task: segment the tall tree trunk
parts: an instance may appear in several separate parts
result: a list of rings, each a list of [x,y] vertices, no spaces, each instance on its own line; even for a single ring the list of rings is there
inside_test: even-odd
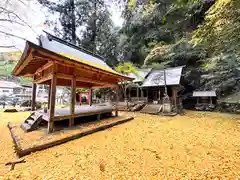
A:
[[[93,4],[93,10],[94,10],[93,14],[92,18],[93,16],[93,24],[92,29],[93,27],[92,32],[91,42],[93,43],[92,50],[95,54],[96,52],[96,44],[97,28],[97,23],[96,25],[97,21],[97,0],[92,0],[94,1]]]
[[[70,0],[70,5],[71,11],[70,9],[72,18],[71,21],[72,21],[71,26],[71,31],[72,39],[72,43],[76,45],[76,24],[75,9],[75,5],[74,0]]]

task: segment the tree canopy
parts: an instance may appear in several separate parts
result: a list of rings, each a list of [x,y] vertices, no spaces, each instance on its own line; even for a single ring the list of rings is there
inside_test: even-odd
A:
[[[57,36],[102,56],[105,62],[122,74],[126,74],[137,71],[135,67],[149,66],[147,67],[164,67],[185,66],[183,75],[185,80],[184,85],[193,89],[213,89],[223,96],[236,91],[240,91],[239,79],[240,57],[240,25],[239,21],[240,13],[240,0],[120,0],[116,1],[98,0],[61,0],[57,1],[47,0],[37,0],[42,6],[48,10],[49,17],[54,16],[56,20],[47,19],[45,23],[52,29]],[[28,25],[11,12],[11,8],[5,9],[0,3],[1,12],[6,14],[4,21],[12,21],[11,23]],[[109,7],[115,4],[116,11],[122,11],[123,25],[120,27],[116,27],[111,16],[112,8]],[[22,9],[19,7],[17,15],[22,13]]]
[[[239,91],[239,69],[240,64],[239,51],[240,44],[239,37],[239,20],[238,22],[240,2],[236,0],[183,1],[163,1],[154,0],[148,1],[139,1],[136,0],[128,2],[124,11],[123,16],[125,20],[124,25],[120,32],[120,43],[123,48],[121,54],[123,59],[127,59],[136,64],[151,66],[155,66],[159,64],[170,66],[176,66],[185,65],[184,75],[185,83],[195,89],[212,89],[216,90],[223,96],[234,91]]]
[[[51,1],[45,0],[38,0],[42,5],[48,8],[49,12],[58,15],[57,21],[62,25],[58,27],[56,21],[47,20],[46,23],[53,29],[56,34],[65,40],[73,43],[102,56],[105,61],[111,66],[117,65],[117,59],[118,29],[114,25],[110,17],[111,16],[106,3],[104,0],[76,0],[60,1],[57,3]]]

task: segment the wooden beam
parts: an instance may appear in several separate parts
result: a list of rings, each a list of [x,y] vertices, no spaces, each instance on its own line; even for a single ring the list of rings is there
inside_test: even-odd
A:
[[[38,79],[34,80],[34,83],[39,84],[52,79],[53,78],[53,74],[51,74],[53,73],[49,74]]]
[[[32,97],[31,106],[31,110],[34,111],[35,110],[36,102],[36,89],[37,85],[33,82],[32,87]]]
[[[92,89],[105,88],[115,88],[119,85],[117,84],[108,84],[110,85],[104,84],[106,85],[98,86],[93,86]]]
[[[69,75],[61,73],[57,73],[56,76],[57,74],[57,78],[62,79],[72,80],[74,77],[73,75]]]
[[[40,73],[53,65],[53,62],[51,61],[47,63],[41,67],[37,69],[37,72],[36,70],[35,74]]]
[[[63,63],[58,61],[57,61],[56,62],[57,65],[61,65],[67,67],[73,68],[76,67],[72,64]]]
[[[75,109],[76,95],[76,80],[74,77],[71,82],[71,87],[72,85],[71,90],[71,117],[69,121],[69,126],[73,126],[74,124],[74,119]]]
[[[78,69],[85,69],[93,71],[97,73],[105,74],[108,75],[118,77],[120,76],[123,80],[126,79],[123,75],[120,75],[110,72],[97,68],[99,67],[94,67],[90,65],[84,63],[80,61],[73,59],[63,56],[63,58],[57,57],[56,56],[52,59],[56,59],[58,62],[58,64],[61,64],[65,66],[73,67],[73,66],[77,68]],[[132,80],[132,78],[127,78],[129,80]],[[62,56],[61,54],[60,56]]]
[[[30,61],[32,58],[32,54],[31,56],[32,50],[31,48],[30,50],[30,47],[28,43],[26,43],[26,46],[22,56],[20,60],[16,66],[15,67],[13,71],[15,73],[12,73],[16,76],[20,75],[19,74],[23,69]]]
[[[22,76],[25,77],[32,78],[33,76],[33,74],[26,74]]]
[[[76,77],[76,81],[80,81],[88,83],[93,83],[101,85],[105,85],[107,84],[111,85],[107,82],[104,82],[91,79],[82,77]],[[75,77],[72,75],[68,75],[61,73],[57,73],[57,77],[60,79],[64,79],[71,80]]]

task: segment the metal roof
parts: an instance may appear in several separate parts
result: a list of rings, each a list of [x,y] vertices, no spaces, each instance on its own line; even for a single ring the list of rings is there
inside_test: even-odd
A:
[[[160,86],[164,86],[164,70],[153,70],[148,74],[147,78],[144,81],[142,87],[149,87]],[[182,70],[183,66],[178,67],[170,68],[165,69],[166,79],[166,84],[169,85],[179,85],[180,83],[181,76],[182,74]]]
[[[20,88],[22,87],[14,82],[4,81],[0,81],[0,88],[7,88],[11,89],[16,88]]]
[[[137,69],[136,75],[135,73],[130,73],[129,72],[128,77],[134,78],[133,82],[140,82],[144,81],[144,80],[151,70],[151,68],[146,68],[148,69]]]
[[[104,75],[104,78],[110,79],[114,79],[112,83],[124,81],[131,81],[134,79],[121,74],[117,72],[110,67],[103,61],[101,57],[89,51],[67,42],[49,34],[45,33],[39,37],[39,45],[35,44],[31,42],[27,41],[26,42],[25,48],[21,58],[15,67],[12,72],[13,75],[18,76],[33,77],[37,70],[42,67],[46,64],[51,61],[59,61],[64,62],[75,65],[82,68],[86,69],[92,73]],[[93,86],[98,87],[97,83],[92,83],[91,81],[87,82],[79,81],[78,84],[82,86]],[[59,81],[58,85],[69,85],[63,81]],[[97,78],[93,76],[91,77],[87,77],[93,80]],[[86,73],[86,70],[79,69],[79,71]],[[72,75],[71,72],[68,72],[68,75]],[[99,83],[102,81],[98,78],[97,77]]]
[[[45,32],[46,34],[40,36],[40,44],[43,48],[53,52],[82,63],[101,69],[112,73],[120,75],[120,74],[115,71],[110,67],[101,59],[89,53],[86,53],[86,50],[81,50],[74,45],[70,43],[68,43],[50,34]]]
[[[214,91],[194,91],[193,93],[193,97],[215,97],[216,96],[216,92]]]

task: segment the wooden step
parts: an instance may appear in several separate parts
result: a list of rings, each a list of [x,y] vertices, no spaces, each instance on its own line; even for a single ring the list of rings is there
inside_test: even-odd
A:
[[[24,122],[25,123],[22,123],[20,127],[22,128],[20,129],[22,129],[26,132],[30,132],[31,130],[31,126],[28,124]]]
[[[143,113],[153,114],[157,114],[161,111],[162,107],[162,105],[158,104],[148,104],[146,105],[142,108],[140,112]]]
[[[42,115],[40,114],[36,114],[32,113],[24,122],[24,123],[21,124],[21,128],[26,132],[29,132],[34,130],[37,129],[42,120]]]
[[[31,127],[35,122],[35,121],[31,119],[28,119],[24,122],[30,125]]]
[[[38,119],[39,115],[33,114],[30,116],[30,118],[35,120]]]
[[[35,117],[36,116],[38,116],[42,115],[42,114],[38,112],[34,112]]]

